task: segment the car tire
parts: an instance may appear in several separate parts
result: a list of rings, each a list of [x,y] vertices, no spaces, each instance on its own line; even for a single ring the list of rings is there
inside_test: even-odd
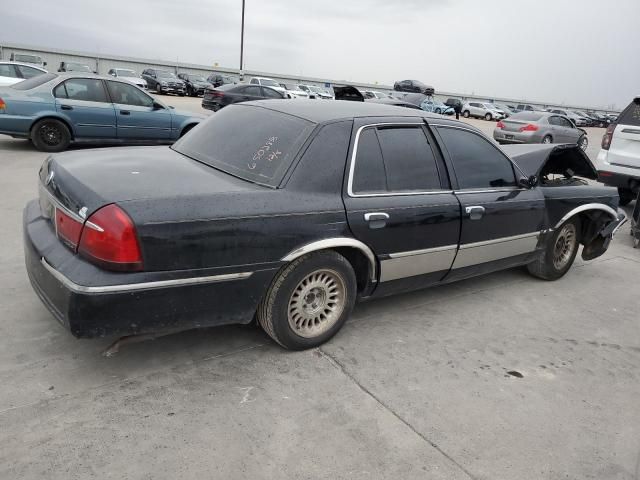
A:
[[[586,151],[588,147],[588,139],[586,135],[584,135],[580,137],[577,143],[580,148],[584,151]]]
[[[30,132],[30,138],[33,144],[38,150],[46,152],[60,152],[66,150],[71,142],[71,133],[66,124],[59,120],[51,118],[47,118],[39,121],[34,124]]]
[[[619,205],[621,206],[625,206],[629,204],[635,197],[635,196],[632,190],[630,189],[620,187],[618,188],[619,200]]]
[[[302,350],[319,346],[334,336],[341,328],[349,316],[354,306],[357,290],[356,276],[350,263],[341,255],[332,251],[321,251],[302,256],[282,268],[273,281],[257,310],[257,320],[268,335],[284,348],[295,350]]]
[[[439,114],[441,114],[442,113],[440,108],[436,108],[434,113]]]
[[[552,135],[545,135],[542,140],[541,143],[544,144],[549,144],[553,143],[553,138],[550,136]]]
[[[470,116],[470,112],[467,110],[466,109],[463,113],[463,117],[465,118],[469,118]]]
[[[557,228],[548,242],[542,255],[535,261],[526,266],[530,274],[538,278],[546,280],[556,280],[565,275],[572,265],[578,252],[580,237],[580,217],[574,216]]]
[[[487,113],[484,117],[486,121],[491,121],[493,118],[491,113]]]

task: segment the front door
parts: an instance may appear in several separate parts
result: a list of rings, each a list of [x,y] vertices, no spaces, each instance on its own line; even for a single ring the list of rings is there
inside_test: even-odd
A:
[[[172,126],[172,116],[170,110],[155,103],[153,98],[135,86],[122,82],[106,80],[108,91],[115,108],[117,123],[117,132],[118,138],[125,139],[173,139]]]
[[[382,295],[424,286],[438,282],[445,276],[455,258],[460,230],[460,205],[450,188],[443,160],[434,145],[435,140],[420,119],[391,121],[387,118],[384,123],[362,120],[354,125],[354,143],[344,199],[350,228],[355,237],[367,244],[377,256],[380,266],[379,284],[375,293]]]
[[[461,205],[461,225],[460,246],[447,280],[454,280],[523,263],[532,258],[537,247],[540,233],[543,227],[545,207],[544,197],[538,188],[519,188],[517,179],[524,175],[518,172],[510,160],[486,138],[471,130],[458,127],[438,126],[437,130],[457,182],[455,193]]]
[[[75,138],[116,138],[116,117],[114,107],[108,97],[102,80],[93,78],[71,78],[58,85],[53,91],[56,98],[56,110],[70,119],[73,125]]]

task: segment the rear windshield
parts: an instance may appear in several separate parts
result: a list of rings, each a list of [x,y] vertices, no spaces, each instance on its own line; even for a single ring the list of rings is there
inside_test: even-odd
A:
[[[173,149],[189,157],[242,179],[273,187],[279,184],[301,146],[315,125],[301,118],[255,106],[231,105],[213,115],[200,126],[174,144]]]
[[[627,125],[640,126],[640,98],[635,98],[631,103],[620,115],[618,119],[617,123]]]
[[[524,112],[522,113],[518,113],[513,115],[509,117],[509,120],[515,120],[534,121],[538,121],[542,118],[543,114],[534,112]]]
[[[29,90],[35,88],[48,82],[56,78],[58,76],[52,73],[48,73],[39,75],[15,84],[10,87],[17,90]]]

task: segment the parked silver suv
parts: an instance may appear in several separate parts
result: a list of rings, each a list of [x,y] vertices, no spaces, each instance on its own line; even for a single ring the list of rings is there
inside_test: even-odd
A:
[[[463,105],[462,112],[465,118],[473,117],[478,118],[483,118],[488,121],[495,120],[500,120],[506,117],[505,112],[501,110],[495,105],[490,103],[470,102]]]

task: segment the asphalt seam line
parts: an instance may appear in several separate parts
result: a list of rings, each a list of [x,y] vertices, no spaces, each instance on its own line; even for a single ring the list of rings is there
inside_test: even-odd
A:
[[[316,351],[349,379],[363,392],[370,397],[382,407],[408,428],[421,439],[428,444],[462,471],[472,480],[477,480],[477,478],[462,465],[440,448],[437,444],[430,440],[379,398],[362,384],[351,374],[347,370],[342,363],[326,352],[322,348],[318,347]]]

